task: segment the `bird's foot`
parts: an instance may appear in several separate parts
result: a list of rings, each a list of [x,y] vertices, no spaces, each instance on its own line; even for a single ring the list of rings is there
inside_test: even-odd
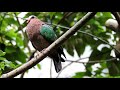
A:
[[[36,52],[35,57],[38,57],[39,55],[39,53],[43,53],[44,52],[46,48],[42,49],[44,50],[38,51]]]
[[[41,52],[45,51],[46,49],[45,47]]]
[[[39,51],[35,51],[37,52],[35,53],[34,57],[38,57],[39,55]]]

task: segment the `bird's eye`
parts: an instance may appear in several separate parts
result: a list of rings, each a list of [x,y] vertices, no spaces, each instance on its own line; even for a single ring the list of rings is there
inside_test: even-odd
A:
[[[35,16],[32,16],[31,19],[35,18]]]
[[[32,15],[31,18],[32,19],[36,17],[37,16]]]

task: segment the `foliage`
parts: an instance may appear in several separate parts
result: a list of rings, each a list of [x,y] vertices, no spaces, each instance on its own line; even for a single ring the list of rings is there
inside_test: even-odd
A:
[[[51,23],[58,24],[62,26],[71,27],[87,13],[88,12],[26,12],[26,14],[22,16],[24,17],[19,18],[20,14],[24,13],[22,12],[1,12],[0,15],[0,75],[9,71],[21,65],[26,62],[32,51],[28,45],[28,40],[26,36],[25,29],[26,24],[24,20],[20,18],[27,18],[31,15],[35,15],[40,19],[46,22]],[[102,60],[106,60],[112,58],[112,56],[110,55],[113,48],[111,48],[108,44],[104,43],[96,38],[82,33],[78,31],[79,32],[77,32],[63,44],[63,46],[71,56],[74,56],[74,51],[75,49],[79,57],[84,54],[85,50],[86,47],[89,46],[91,47],[91,51],[92,51],[89,58],[89,61]],[[93,18],[85,25],[80,30],[94,35],[102,39],[107,41],[109,43],[114,42],[112,43],[116,42],[116,38],[117,38],[116,34],[113,34],[113,32],[105,27],[105,21],[110,18],[113,18],[110,12],[98,12],[95,16],[94,18]],[[73,78],[81,78],[86,76],[91,77],[101,78],[102,77],[119,77],[120,73],[120,68],[119,61],[111,61],[113,62],[109,62],[97,63],[101,66],[94,71],[92,67],[96,64],[94,63],[90,63],[84,64],[86,70],[83,72],[77,72]],[[52,24],[53,27],[58,37],[60,36],[68,30],[64,28],[62,28],[57,26],[57,27]],[[97,47],[101,47],[99,46],[102,45],[104,46],[100,49]],[[106,69],[107,69],[105,73],[102,72]],[[38,63],[38,67],[40,70],[40,66]],[[22,21],[24,22],[19,22]]]

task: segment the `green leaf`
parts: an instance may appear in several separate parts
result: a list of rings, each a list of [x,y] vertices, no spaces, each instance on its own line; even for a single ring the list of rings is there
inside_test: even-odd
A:
[[[112,76],[119,76],[120,74],[120,63],[119,65],[120,61],[114,60],[115,61],[107,62],[108,71],[109,69],[109,74]],[[111,58],[112,58],[112,57],[111,56]]]
[[[0,56],[4,56],[6,53],[5,51],[4,53],[1,49],[0,52]]]
[[[12,14],[11,16],[7,18],[6,17],[4,21],[9,24],[9,25],[14,24],[18,26],[17,20],[16,22],[14,19]]]
[[[76,41],[74,48],[75,46],[75,50],[76,50],[78,55],[81,56],[81,54],[83,54],[85,49],[85,45],[86,46],[82,39],[78,39],[80,38],[74,40]]]
[[[0,77],[2,73],[1,67],[0,70]]]
[[[92,69],[91,64],[87,64],[86,66],[86,70],[85,75],[87,76],[91,76],[92,75],[91,71],[92,73]]]
[[[52,19],[52,17],[57,13],[55,12],[50,12],[50,19]]]
[[[19,16],[20,13],[22,15],[23,12],[2,12],[0,14],[0,21],[2,21],[1,25],[0,36],[0,42],[1,43],[5,44],[3,46],[0,44],[0,50],[3,52],[0,51],[0,65],[1,63],[0,71],[0,75],[4,73],[3,71],[8,72],[10,71],[10,67],[14,67],[14,65],[18,66],[21,65],[26,62],[27,56],[29,53],[28,51],[26,54],[26,48],[28,44],[28,42],[27,38],[22,36],[20,28],[16,19],[15,18],[14,13],[16,13],[18,17],[28,18],[31,15],[35,15],[41,20],[47,22],[52,21],[52,23],[56,24],[59,22],[61,22],[57,25],[67,26],[65,27],[71,27],[84,16],[87,12],[74,12],[69,16],[66,18],[64,18],[63,17],[64,14],[68,12],[26,12],[28,13],[24,15],[26,16]],[[99,40],[97,40],[90,36],[85,34],[83,34],[78,31],[77,33],[67,40],[66,41],[63,45],[64,45],[64,47],[71,56],[74,56],[74,49],[80,57],[85,51],[86,46],[90,46],[91,50],[92,51],[90,56],[89,61],[102,60],[106,60],[112,58],[111,56],[110,58],[111,49],[107,48],[102,48],[102,50],[99,50],[97,49],[99,45],[103,44],[104,43]],[[106,40],[109,43],[115,43],[117,40],[118,36],[119,35],[115,33],[115,34],[112,33],[113,31],[109,29],[106,28],[105,25],[106,20],[113,18],[111,12],[97,12],[97,14],[85,25],[79,30],[84,31],[101,38],[102,39]],[[93,68],[92,68],[95,63],[90,63],[84,64],[86,69],[85,73],[83,72],[78,72],[75,77],[76,78],[81,78],[85,76],[96,77],[96,78],[99,77],[99,78],[103,77],[101,74],[104,69],[108,69],[109,72],[104,76],[109,78],[114,77],[119,77],[120,73],[119,74],[120,68],[120,66],[119,61],[114,61],[106,62],[106,61],[102,63],[99,63],[101,67],[97,69],[99,70],[93,71]],[[68,30],[68,29],[63,28],[59,27],[60,28],[56,28],[55,31],[56,32],[58,37],[60,36]],[[21,27],[25,28],[27,23],[23,23]],[[4,61],[7,60],[11,62],[7,63]],[[6,13],[6,15],[3,20],[3,17],[5,13]],[[40,65],[37,65],[38,68],[41,68]],[[53,28],[57,26],[51,25]],[[20,63],[19,65],[16,61],[19,61]],[[92,72],[94,72],[96,73],[94,76]],[[112,42],[108,41],[111,40]],[[63,18],[63,20],[61,20],[62,18]],[[113,36],[113,37],[111,36],[112,34]],[[79,40],[80,38],[80,42]]]
[[[42,69],[41,68],[40,64],[37,64],[38,69]]]
[[[105,47],[104,48],[103,47],[101,51],[100,51],[96,49],[95,48],[91,54],[89,59],[91,60],[89,61],[94,61],[100,59],[98,60],[103,60],[108,58],[108,60],[110,56],[110,52],[111,50],[109,48]]]
[[[23,46],[23,41],[21,35],[19,35],[21,34],[17,35],[16,40],[16,44],[19,46]]]
[[[6,46],[5,51],[7,53],[11,53],[16,52],[16,48],[13,46]]]
[[[0,63],[0,67],[3,71],[5,67],[5,63],[3,62]]]
[[[27,58],[27,56],[25,52],[18,47],[17,47],[15,52],[11,53],[6,53],[5,58],[6,56],[6,59],[15,63],[17,61],[21,61],[19,62],[25,63]]]
[[[25,63],[26,61],[27,55],[19,48],[15,49],[18,51],[13,54],[16,56],[14,56],[16,60],[21,61],[19,62]]]
[[[5,60],[7,58],[1,57],[0,56],[0,60]]]
[[[73,43],[72,45],[70,40],[68,40],[66,44],[65,42],[65,46],[68,53],[73,56],[74,55],[73,48]]]
[[[13,29],[12,29],[8,31],[6,31],[5,35],[11,38],[11,39],[15,40],[15,38],[17,35]]]
[[[4,63],[5,61],[5,66],[9,67],[10,68],[15,68],[16,67],[11,61],[5,60]]]
[[[85,74],[85,72],[78,72],[75,74],[76,75],[71,78],[83,78],[83,77]]]

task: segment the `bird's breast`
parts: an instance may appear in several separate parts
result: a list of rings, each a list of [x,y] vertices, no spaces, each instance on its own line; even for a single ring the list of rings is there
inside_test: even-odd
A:
[[[32,41],[33,46],[34,45],[36,49],[40,51],[44,49],[45,48],[46,48],[51,44],[47,41],[45,41],[47,40],[42,37],[44,36],[39,35],[35,37],[37,38],[33,40]]]
[[[35,49],[39,50],[39,51],[43,50],[43,49],[48,47],[50,44],[40,33],[40,31],[39,31],[41,26],[38,22],[37,24],[29,24],[26,29],[29,40],[31,41]]]

